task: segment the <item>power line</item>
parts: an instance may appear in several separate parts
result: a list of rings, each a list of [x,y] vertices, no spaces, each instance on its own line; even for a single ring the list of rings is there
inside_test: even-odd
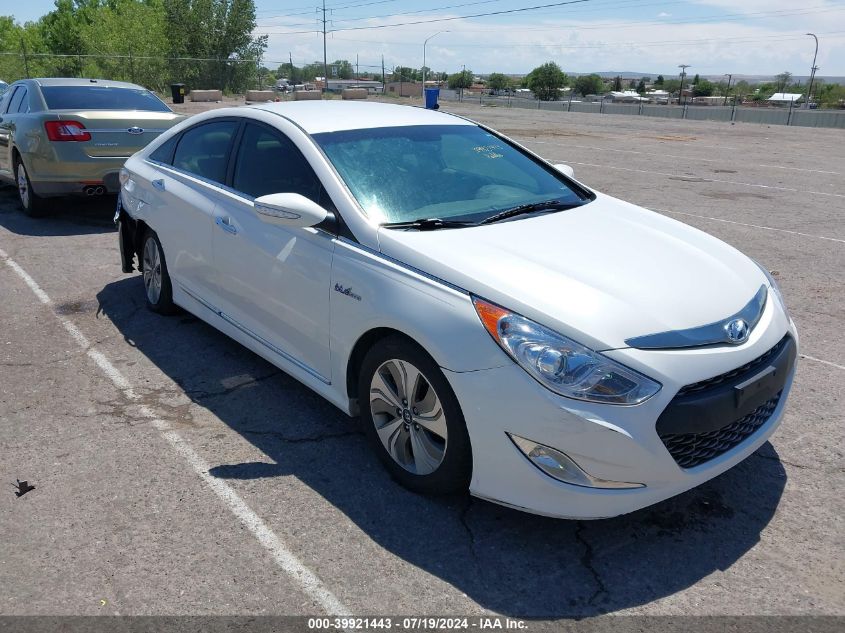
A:
[[[592,0],[569,0],[564,2],[559,2],[536,6],[474,14],[470,15],[446,17],[383,25],[351,27],[344,27],[337,29],[333,29],[332,32],[355,30],[380,29],[411,25],[433,23],[499,15],[509,14],[570,5],[588,2]],[[273,33],[267,32],[271,34],[293,34],[291,33]]]

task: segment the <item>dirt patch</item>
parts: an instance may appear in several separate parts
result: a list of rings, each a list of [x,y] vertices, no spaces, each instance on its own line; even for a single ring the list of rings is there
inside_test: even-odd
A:
[[[699,195],[713,199],[735,201],[745,199],[763,199],[768,200],[773,199],[773,196],[760,193],[738,192],[700,192]]]
[[[656,140],[678,142],[689,142],[698,140],[698,138],[694,136],[674,135],[663,135],[655,136],[645,135],[641,135],[640,138],[652,139]]]
[[[55,310],[58,314],[65,315],[79,314],[93,312],[97,312],[99,308],[99,303],[95,300],[91,300],[81,301],[72,301],[57,305]]]

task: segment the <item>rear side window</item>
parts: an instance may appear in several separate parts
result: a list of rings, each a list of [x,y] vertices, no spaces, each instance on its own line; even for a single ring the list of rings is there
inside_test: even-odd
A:
[[[172,162],[175,146],[179,137],[177,136],[172,137],[163,143],[149,155],[149,159],[158,162],[170,165]]]
[[[247,124],[241,141],[232,184],[233,188],[250,196],[257,197],[274,193],[298,193],[320,204],[321,183],[303,155],[290,139],[283,135],[254,124]]]
[[[41,90],[49,109],[60,110],[133,110],[163,112],[171,111],[161,100],[148,90],[140,89],[111,87],[93,85],[89,86],[42,86]]]
[[[199,125],[183,133],[176,147],[172,163],[174,167],[191,173],[211,181],[225,183],[228,160],[232,139],[239,125],[237,121],[218,121]]]
[[[8,107],[6,111],[8,113],[17,113],[22,101],[26,93],[26,89],[22,86],[17,86],[14,92],[11,96],[11,100]]]
[[[24,113],[29,112],[29,101],[27,97],[28,93],[26,88],[21,88],[16,95],[16,99],[19,93],[20,94],[20,98],[16,112],[20,113]],[[10,113],[14,111],[10,109]]]

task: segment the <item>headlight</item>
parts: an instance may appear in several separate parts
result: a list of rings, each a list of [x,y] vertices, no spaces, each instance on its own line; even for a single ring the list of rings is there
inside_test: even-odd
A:
[[[767,279],[772,290],[778,299],[785,312],[788,314],[788,311],[784,297],[777,282],[768,269],[761,264],[761,263],[754,260],[755,262],[764,274]]]
[[[516,362],[541,384],[556,393],[574,399],[607,404],[630,405],[642,403],[660,390],[660,384],[570,339],[524,317],[501,307],[473,297],[474,306],[483,324],[494,339]]]

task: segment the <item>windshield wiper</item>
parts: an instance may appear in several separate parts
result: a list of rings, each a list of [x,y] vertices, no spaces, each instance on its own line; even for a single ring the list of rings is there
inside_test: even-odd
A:
[[[567,204],[563,203],[558,200],[547,200],[547,201],[525,204],[506,209],[486,218],[478,223],[479,225],[492,223],[511,218],[516,216],[543,211],[557,211],[570,209],[580,205]]]
[[[447,228],[458,228],[462,227],[475,226],[477,223],[449,220],[445,220],[438,218],[423,218],[412,221],[389,223],[382,224],[382,226],[389,228],[406,229],[404,228],[415,229],[422,231],[426,231]]]

